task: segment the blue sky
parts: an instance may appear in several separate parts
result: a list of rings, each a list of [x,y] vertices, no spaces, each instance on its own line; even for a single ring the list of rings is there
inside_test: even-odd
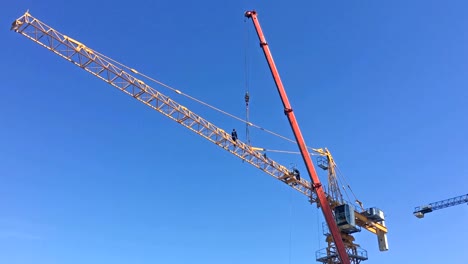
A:
[[[31,14],[63,33],[110,57],[235,115],[245,116],[244,97],[247,79],[251,96],[251,121],[288,137],[293,137],[251,23],[242,16],[245,10],[256,9],[308,146],[329,148],[359,199],[366,205],[382,208],[387,216],[389,252],[379,252],[375,235],[362,231],[355,239],[370,254],[367,263],[463,263],[468,255],[463,249],[466,244],[468,211],[465,205],[444,209],[417,220],[412,214],[413,207],[467,193],[468,127],[466,123],[468,91],[468,22],[466,1],[241,1],[122,1],[83,1],[78,2],[58,1],[11,1],[1,4],[0,13],[2,62],[0,68],[3,84],[0,99],[0,249],[0,264],[147,263],[314,263],[316,250],[326,246],[321,232],[322,214],[298,193],[161,115],[21,36],[9,31],[11,22],[29,9]],[[225,130],[237,128],[241,139],[245,138],[243,124],[160,88],[160,90]],[[250,130],[253,145],[274,149],[297,150],[295,145],[256,130]],[[294,163],[305,172],[300,156],[271,153],[270,157],[287,166]]]

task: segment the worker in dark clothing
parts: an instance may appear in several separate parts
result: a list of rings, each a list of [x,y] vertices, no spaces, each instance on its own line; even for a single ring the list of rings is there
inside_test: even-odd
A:
[[[235,143],[236,142],[238,138],[237,133],[235,129],[234,128],[231,134],[232,138],[232,139]]]
[[[293,169],[293,174],[297,181],[298,180],[299,182],[300,178],[300,173],[298,169],[296,168]]]

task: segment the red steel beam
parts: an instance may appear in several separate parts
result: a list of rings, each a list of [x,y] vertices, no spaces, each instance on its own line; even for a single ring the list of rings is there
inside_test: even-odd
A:
[[[256,11],[245,11],[245,16],[252,19],[255,28],[260,41],[260,45],[263,51],[269,66],[271,73],[273,77],[284,107],[284,112],[288,119],[292,129],[311,180],[313,188],[317,195],[318,201],[330,230],[342,264],[351,264],[338,228],[329,205],[322,185],[318,177],[297,121],[288,99],[288,98],[268,45],[258,20]]]

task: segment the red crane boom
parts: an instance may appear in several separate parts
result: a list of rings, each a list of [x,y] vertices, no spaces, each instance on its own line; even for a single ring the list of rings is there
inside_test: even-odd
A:
[[[314,167],[296,118],[290,104],[279,74],[259,22],[256,11],[248,11],[244,14],[247,18],[251,18],[255,27],[260,43],[262,49],[266,58],[284,107],[284,112],[288,119],[293,132],[312,183],[313,189],[317,196],[318,203],[321,208],[337,249],[340,260],[342,264],[349,264],[350,261],[343,242],[341,236],[340,232],[334,218],[331,208],[329,204],[322,185],[318,177]]]

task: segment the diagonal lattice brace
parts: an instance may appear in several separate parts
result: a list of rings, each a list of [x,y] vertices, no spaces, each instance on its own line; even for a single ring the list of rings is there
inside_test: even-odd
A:
[[[180,124],[190,130],[271,176],[287,184],[297,191],[309,197],[311,202],[315,202],[316,198],[309,181],[305,179],[295,179],[287,168],[273,160],[264,156],[256,150],[239,140],[234,141],[228,133],[158,91],[115,64],[109,59],[95,52],[81,43],[55,30],[27,13],[14,21],[11,29],[77,66],[100,79]]]

